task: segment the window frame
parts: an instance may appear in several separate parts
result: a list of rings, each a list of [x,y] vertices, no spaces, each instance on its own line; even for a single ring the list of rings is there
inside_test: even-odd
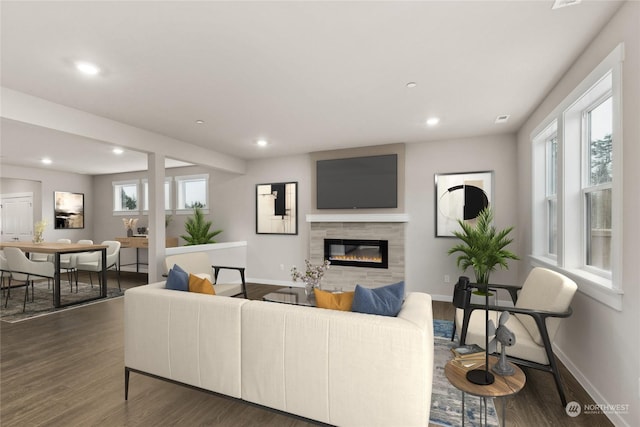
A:
[[[206,214],[209,213],[209,174],[194,174],[196,175],[174,176],[175,186],[175,213],[178,214],[184,215],[193,213],[193,208],[184,207],[184,201],[183,196],[185,182],[202,180],[205,184],[205,204],[201,211]]]
[[[166,213],[172,213],[174,204],[173,196],[173,192],[174,193],[172,184],[173,182],[173,177],[165,177],[164,181],[165,191],[164,209]],[[148,200],[149,192],[148,179],[143,179],[141,183],[142,191],[142,214],[147,216],[149,211]]]
[[[617,310],[622,310],[622,300],[623,292],[621,280],[622,268],[622,155],[623,151],[622,126],[622,84],[621,73],[624,56],[624,46],[621,42],[531,133],[532,149],[532,250],[530,257],[532,265],[546,267],[562,273],[576,281],[579,291]],[[612,133],[612,198],[611,273],[586,264],[586,217],[584,185],[586,164],[584,154],[585,141],[584,112],[598,100],[605,100],[608,92],[612,97],[612,112],[613,116]],[[546,197],[546,154],[542,143],[544,134],[554,122],[557,123],[558,143],[557,204],[558,216],[558,254],[555,259],[544,251],[548,231],[546,221],[539,219],[544,212]]]
[[[552,128],[553,132],[544,139],[545,149],[545,208],[546,212],[545,219],[545,233],[546,237],[545,254],[550,258],[557,259],[558,245],[558,230],[557,226],[558,198],[558,146],[557,123],[554,122]],[[555,202],[556,207],[555,211],[556,215],[555,226],[555,252],[551,252],[552,241],[551,212],[550,203]],[[550,150],[550,146],[555,139],[556,151],[553,165],[551,163],[552,156]],[[550,179],[551,174],[554,178],[554,188],[551,188]],[[555,165],[555,171],[552,172],[551,167]]]
[[[112,181],[112,212],[114,216],[139,215],[140,211],[141,198],[140,197],[140,180],[138,179],[130,180]],[[136,209],[132,210],[125,210],[117,209],[118,205],[122,207],[121,189],[126,186],[135,186],[136,192]],[[120,201],[119,204],[116,202]]]
[[[588,196],[594,193],[609,189],[613,192],[613,178],[609,181],[605,183],[595,184],[591,184],[591,157],[590,153],[591,145],[591,126],[590,113],[609,99],[613,99],[612,90],[607,90],[598,96],[582,110],[582,183],[580,192],[583,205],[582,214],[583,233],[582,240],[583,269],[591,273],[605,278],[611,280],[612,276],[612,271],[600,268],[587,263],[591,249],[589,236],[590,232],[590,209]],[[612,152],[615,144],[612,143]]]

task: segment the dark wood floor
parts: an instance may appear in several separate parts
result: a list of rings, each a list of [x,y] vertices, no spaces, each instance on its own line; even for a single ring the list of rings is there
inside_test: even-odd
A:
[[[123,299],[119,298],[13,324],[0,321],[0,423],[3,427],[44,425],[49,426],[160,426],[168,425],[196,426],[310,426],[309,422],[237,401],[132,373],[129,402],[123,400]],[[507,403],[507,418],[509,426],[612,426],[605,416],[583,415],[576,418],[568,418],[559,402],[551,375],[526,369],[527,383],[525,389]],[[566,370],[564,376],[569,400],[587,403],[591,400]],[[434,302],[434,318],[451,319],[454,314],[450,304]],[[127,288],[146,283],[146,276],[123,273],[122,287]],[[250,299],[258,299],[275,288],[267,285],[249,285]]]

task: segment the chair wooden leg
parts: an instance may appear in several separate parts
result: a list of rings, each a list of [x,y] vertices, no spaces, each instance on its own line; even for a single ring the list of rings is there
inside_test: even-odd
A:
[[[560,374],[555,358],[552,354],[550,360],[551,373],[553,374],[555,383],[561,400],[562,406],[566,407],[567,403],[563,388],[562,380]]]

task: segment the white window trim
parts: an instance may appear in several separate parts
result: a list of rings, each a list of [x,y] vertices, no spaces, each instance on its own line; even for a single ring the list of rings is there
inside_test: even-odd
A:
[[[557,148],[557,122],[555,121],[543,132],[544,136],[543,141],[545,153],[545,233],[546,237],[544,246],[545,248],[545,255],[551,259],[557,260],[558,242],[557,229],[556,232],[556,253],[551,253],[549,244],[551,235],[551,225],[549,219],[549,203],[554,200],[556,204],[556,212],[558,208],[558,169],[557,165],[558,161],[558,154],[556,149],[556,171],[554,172],[555,182],[554,194],[550,195],[550,188],[548,179],[550,174],[549,167],[550,154],[549,151],[549,141],[554,138],[556,139],[556,146]]]
[[[168,188],[169,190],[169,208],[164,210],[168,214],[173,213],[174,207],[174,199],[173,194],[174,192],[172,184],[173,178],[171,177],[165,177],[164,182],[169,184]],[[144,207],[144,202],[148,197],[147,193],[148,191],[148,179],[141,179],[142,202],[143,200],[142,207],[142,215],[148,215],[148,207],[146,210]],[[165,200],[163,200],[164,205]]]
[[[208,214],[210,209],[209,190],[209,174],[195,174],[197,175],[176,176],[174,177],[175,185],[175,213],[178,215],[188,215],[193,213],[193,209],[189,208],[179,208],[180,189],[181,181],[200,179],[204,179],[206,184],[205,192],[206,198],[206,208],[201,209],[204,214]]]
[[[138,215],[140,214],[142,201],[140,196],[141,192],[140,180],[134,178],[134,180],[112,181],[112,212],[114,216],[123,216]],[[124,185],[136,185],[138,201],[136,210],[116,210],[115,199],[115,190],[116,186],[121,186]]]
[[[531,264],[552,269],[566,275],[576,281],[579,291],[616,310],[621,311],[623,292],[621,279],[622,269],[622,198],[623,175],[622,90],[621,70],[624,59],[624,44],[620,43],[553,111],[529,136],[532,143],[532,248],[533,252],[530,256]],[[590,269],[576,268],[577,265],[583,266],[584,261],[576,265],[575,259],[567,259],[564,245],[567,241],[585,241],[581,237],[577,240],[575,236],[566,236],[572,231],[564,229],[566,220],[565,209],[566,203],[564,190],[571,180],[578,180],[578,185],[582,184],[582,173],[572,177],[566,174],[564,137],[569,130],[565,128],[566,113],[579,102],[583,96],[609,73],[612,79],[611,90],[613,99],[613,165],[611,273],[611,279],[593,273]],[[558,258],[553,259],[543,254],[544,243],[540,240],[547,237],[539,232],[545,229],[541,213],[540,195],[546,194],[546,188],[540,189],[540,185],[546,186],[544,175],[544,164],[541,172],[539,158],[544,158],[544,152],[540,153],[541,146],[544,151],[544,144],[539,143],[541,135],[557,120],[558,144],[558,161],[562,172],[558,174],[558,202],[559,218],[563,219],[558,224]],[[581,236],[584,224],[580,224]]]

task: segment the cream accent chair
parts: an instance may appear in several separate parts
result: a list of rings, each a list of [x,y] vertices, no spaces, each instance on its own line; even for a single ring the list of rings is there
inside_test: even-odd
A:
[[[42,278],[51,279],[55,278],[55,268],[53,263],[49,262],[37,262],[29,260],[25,254],[18,248],[8,247],[4,249],[8,268],[11,272],[9,285],[6,296],[5,307],[7,306],[11,287],[11,281],[16,280],[24,282],[25,292],[23,307],[24,312],[26,308],[26,303],[28,295],[29,285],[31,285],[32,291],[32,302],[34,298],[33,285],[34,279]]]
[[[85,271],[89,272],[90,281],[93,286],[91,272],[101,273],[102,269],[101,256],[101,251],[82,253],[77,256],[75,268],[79,271]],[[117,274],[118,286],[121,291],[120,274],[120,270],[118,262],[121,243],[117,241],[104,241],[100,244],[108,246],[106,256],[107,270],[114,268]],[[99,280],[101,280],[101,275],[98,273]]]
[[[577,289],[576,283],[562,274],[543,268],[533,268],[529,274],[525,282],[521,288],[505,285],[489,285],[493,291],[508,290],[516,307],[489,306],[489,317],[497,326],[499,314],[507,310],[511,315],[505,326],[517,336],[515,345],[507,348],[508,359],[514,363],[552,373],[558,390],[563,407],[567,404],[558,367],[553,353],[552,344],[560,325],[561,318],[569,317],[572,313],[570,305]],[[460,331],[460,344],[475,344],[485,347],[485,305],[470,304],[467,296],[462,305],[454,293],[454,300],[458,300],[455,319],[455,328]]]
[[[185,271],[200,277],[205,277],[213,283],[216,295],[229,296],[233,297],[242,295],[247,298],[245,278],[245,267],[240,267],[220,266],[212,265],[209,256],[206,252],[196,252],[192,253],[180,254],[166,256],[165,261],[166,273],[176,264]],[[217,283],[219,273],[221,269],[237,270],[240,275],[241,283]]]

